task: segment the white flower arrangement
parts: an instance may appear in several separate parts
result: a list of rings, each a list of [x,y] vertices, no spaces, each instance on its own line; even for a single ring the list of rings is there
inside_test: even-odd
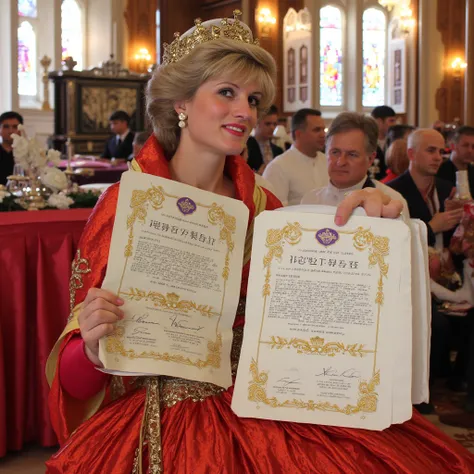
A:
[[[49,188],[54,192],[58,192],[67,188],[68,182],[66,175],[62,171],[55,167],[44,167],[41,171],[40,177],[41,181],[45,186]]]
[[[21,124],[18,128],[20,134],[12,134],[13,142],[13,152],[15,163],[21,166],[30,177],[35,179],[39,176],[45,186],[49,188],[54,192],[59,192],[67,187],[68,181],[66,175],[56,167],[59,163],[61,158],[61,152],[51,149],[47,151],[42,147],[35,138],[27,139],[24,133],[24,128]]]
[[[65,193],[61,192],[59,193],[53,194],[49,197],[47,202],[49,206],[54,207],[61,210],[68,209],[74,202],[74,200],[66,195]]]
[[[1,189],[0,190],[0,203],[2,203],[5,197],[7,197],[11,195],[8,191]]]

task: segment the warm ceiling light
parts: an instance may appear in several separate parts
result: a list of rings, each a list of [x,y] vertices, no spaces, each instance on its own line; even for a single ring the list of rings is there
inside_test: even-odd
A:
[[[140,61],[149,61],[151,60],[151,56],[146,48],[141,48],[137,51],[139,52],[135,54],[135,60]]]
[[[463,71],[467,67],[467,63],[459,57],[456,57],[451,64],[451,66],[455,78],[459,78],[461,75]]]
[[[260,23],[267,24],[276,24],[276,19],[272,14],[270,9],[268,8],[261,8],[259,12],[258,20]]]

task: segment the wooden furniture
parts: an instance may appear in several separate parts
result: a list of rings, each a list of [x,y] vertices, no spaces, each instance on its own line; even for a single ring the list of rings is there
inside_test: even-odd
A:
[[[55,130],[52,139],[53,147],[65,153],[65,141],[70,138],[75,153],[82,154],[99,155],[103,152],[106,140],[110,137],[109,122],[109,115],[116,110],[125,110],[131,117],[130,127],[132,131],[141,131],[146,129],[145,108],[145,88],[150,76],[146,74],[135,74],[124,68],[112,58],[108,61],[104,62],[101,66],[90,70],[78,71],[73,70],[74,61],[68,62],[69,66],[68,70],[50,72],[49,77],[54,84],[55,110]]]

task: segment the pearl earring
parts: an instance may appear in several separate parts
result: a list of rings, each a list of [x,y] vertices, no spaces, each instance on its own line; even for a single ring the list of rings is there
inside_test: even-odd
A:
[[[181,112],[178,116],[179,120],[178,125],[180,128],[185,128],[186,126],[187,115],[185,113]]]

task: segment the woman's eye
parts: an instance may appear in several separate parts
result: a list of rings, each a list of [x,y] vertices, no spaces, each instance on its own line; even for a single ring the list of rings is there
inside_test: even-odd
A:
[[[260,103],[260,99],[254,96],[250,96],[252,97],[249,97],[249,104],[254,107],[258,107]]]
[[[231,89],[223,89],[219,91],[219,95],[220,94],[226,97],[233,97],[233,90]]]

